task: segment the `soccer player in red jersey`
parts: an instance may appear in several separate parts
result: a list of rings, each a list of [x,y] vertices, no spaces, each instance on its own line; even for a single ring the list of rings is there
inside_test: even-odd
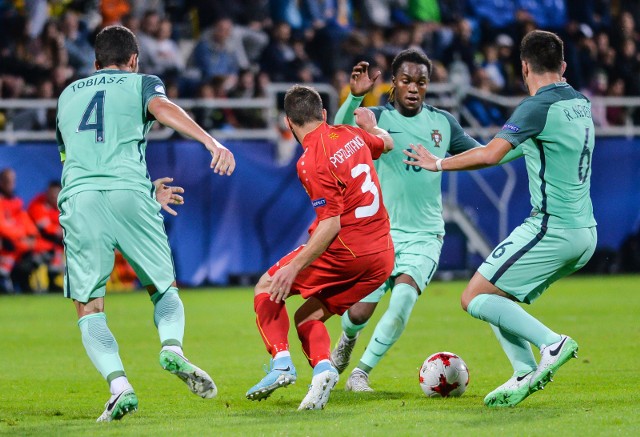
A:
[[[303,350],[313,370],[312,383],[298,410],[321,409],[327,404],[330,392],[338,380],[338,373],[330,362],[330,338],[324,322],[334,314],[342,314],[352,305],[376,289],[392,272],[394,256],[388,215],[382,200],[379,182],[372,161],[393,148],[393,141],[388,133],[378,127],[373,113],[365,108],[356,109],[355,118],[359,128],[345,125],[328,126],[320,95],[313,88],[295,85],[286,92],[284,104],[286,124],[305,150],[297,164],[298,175],[318,216],[309,230],[309,241],[281,259],[262,276],[255,288],[254,305],[257,325],[268,351],[273,357],[268,374],[247,392],[247,399],[264,400],[275,390],[295,382],[297,376],[289,351],[288,337],[289,319],[284,302],[290,294],[299,294],[307,300],[295,313],[294,319]]]

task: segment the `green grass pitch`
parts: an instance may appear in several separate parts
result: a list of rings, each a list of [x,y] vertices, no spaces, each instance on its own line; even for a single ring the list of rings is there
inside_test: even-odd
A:
[[[111,329],[118,340],[125,368],[140,400],[139,411],[118,422],[95,424],[109,395],[108,388],[90,362],[83,349],[72,303],[60,296],[5,296],[0,299],[0,337],[3,363],[0,367],[0,435],[247,435],[367,436],[372,435],[466,435],[545,436],[640,435],[640,373],[637,368],[640,357],[640,277],[606,277],[573,277],[559,281],[529,310],[553,329],[572,336],[580,345],[579,358],[566,364],[545,390],[536,393],[514,408],[489,410],[483,404],[484,395],[511,376],[510,366],[488,326],[459,310],[459,297],[465,282],[434,282],[418,302],[405,333],[370,376],[375,393],[358,395],[344,391],[345,374],[337,385],[325,410],[296,412],[310,380],[311,371],[304,358],[294,330],[289,337],[299,376],[298,384],[276,391],[272,397],[260,403],[245,400],[245,391],[263,376],[262,364],[269,362],[254,321],[252,290],[246,289],[181,290],[187,317],[185,351],[188,357],[211,374],[220,389],[217,399],[204,400],[192,395],[181,381],[161,369],[158,363],[159,342],[152,318],[152,305],[145,293],[108,295],[105,306]],[[461,398],[427,399],[418,385],[418,367],[429,354],[442,350],[458,353],[470,367],[471,383]],[[368,341],[372,328],[389,301],[386,297],[357,345],[354,356],[357,361]],[[334,342],[339,332],[339,321],[337,316],[327,322]],[[298,296],[289,300],[290,315],[300,303]]]

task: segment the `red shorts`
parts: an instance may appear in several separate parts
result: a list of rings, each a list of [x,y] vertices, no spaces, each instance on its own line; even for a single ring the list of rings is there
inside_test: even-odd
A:
[[[391,275],[394,265],[394,251],[392,246],[390,249],[379,253],[353,258],[336,257],[329,253],[325,252],[310,265],[300,272],[292,285],[291,294],[299,294],[305,299],[312,296],[320,300],[331,313],[341,315],[353,305],[377,289]],[[286,265],[294,258],[304,246],[300,246],[282,258],[267,271],[271,277],[282,267]]]

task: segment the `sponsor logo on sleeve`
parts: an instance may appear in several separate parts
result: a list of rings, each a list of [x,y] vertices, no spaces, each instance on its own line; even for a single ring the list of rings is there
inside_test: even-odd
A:
[[[512,124],[507,123],[503,125],[502,129],[505,130],[509,130],[516,133],[520,131],[520,127],[517,126]]]
[[[165,88],[161,85],[156,85],[154,89],[155,89],[156,92],[160,93],[165,94]]]
[[[321,207],[326,205],[326,199],[324,198],[320,198],[318,199],[312,200],[312,206],[315,208]]]

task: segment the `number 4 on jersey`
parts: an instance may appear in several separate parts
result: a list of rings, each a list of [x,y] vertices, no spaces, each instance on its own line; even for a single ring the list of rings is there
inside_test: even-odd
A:
[[[100,143],[104,142],[104,107],[105,91],[102,90],[95,93],[83,114],[77,132],[91,130],[95,130],[95,141]]]

